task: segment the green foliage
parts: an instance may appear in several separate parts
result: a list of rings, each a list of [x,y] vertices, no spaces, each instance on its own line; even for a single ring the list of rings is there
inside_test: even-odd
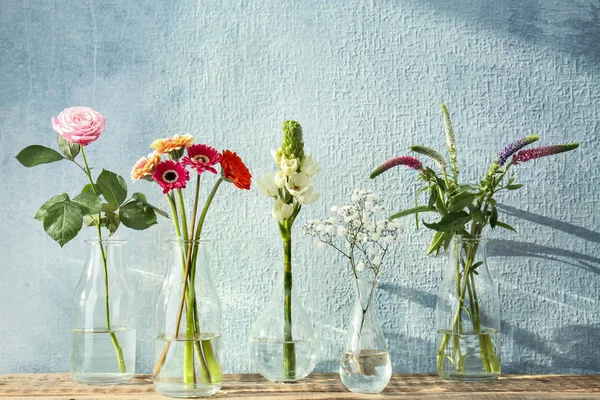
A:
[[[124,202],[127,196],[127,185],[122,177],[110,171],[103,170],[97,179],[96,185],[99,187],[103,196],[108,203],[118,207]]]
[[[37,220],[43,221],[48,209],[53,205],[57,203],[62,202],[66,200],[69,200],[69,196],[65,193],[58,195],[51,198],[43,204],[39,210],[37,212],[34,218]]]
[[[75,237],[81,229],[83,221],[83,216],[80,207],[68,200],[65,200],[60,202],[56,203],[49,207],[43,220],[43,225],[46,232],[51,238],[58,242],[61,247]]]
[[[99,196],[91,192],[86,192],[80,194],[73,198],[72,202],[76,204],[80,209],[83,215],[98,214],[101,210],[101,200]]]
[[[69,142],[63,138],[59,135],[57,135],[57,142],[60,150],[65,157],[70,160],[74,160],[79,153],[81,148],[79,144]]]
[[[32,145],[23,149],[16,157],[19,162],[26,167],[31,167],[43,164],[59,161],[65,158],[59,153],[57,151],[47,147],[39,145]]]
[[[143,230],[148,228],[153,225],[157,224],[156,215],[153,208],[138,200],[134,200],[125,204],[120,208],[119,215],[122,223],[129,228],[137,230]]]

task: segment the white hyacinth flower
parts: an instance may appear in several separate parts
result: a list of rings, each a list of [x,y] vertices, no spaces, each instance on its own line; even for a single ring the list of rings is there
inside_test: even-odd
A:
[[[286,177],[289,177],[297,172],[300,166],[299,164],[299,160],[296,158],[291,158],[289,159],[283,155],[282,154],[280,164],[280,168],[283,173]]]
[[[315,192],[314,191],[314,187],[311,185],[306,191],[297,198],[298,202],[304,205],[309,205],[314,203],[319,199],[320,195],[319,193]]]
[[[283,203],[280,199],[275,200],[274,208],[272,214],[274,218],[281,222],[282,221],[288,218],[293,214],[294,208],[293,204],[287,204]]]
[[[278,197],[278,187],[275,182],[273,174],[268,174],[262,179],[258,178],[256,181],[258,187],[262,194],[268,197]]]
[[[313,179],[307,175],[303,173],[295,173],[290,176],[286,186],[290,194],[296,198],[300,197],[304,193],[309,189],[313,183]]]
[[[304,159],[300,167],[300,171],[304,173],[309,176],[312,176],[318,173],[320,170],[319,164],[313,160],[312,156],[308,155]]]

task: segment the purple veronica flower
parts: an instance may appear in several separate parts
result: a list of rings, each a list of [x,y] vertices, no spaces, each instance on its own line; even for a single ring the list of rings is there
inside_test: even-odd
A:
[[[571,144],[567,144],[547,146],[534,149],[523,150],[519,152],[514,156],[513,161],[515,165],[521,162],[527,162],[527,161],[543,157],[560,153],[572,150],[578,147],[580,145],[577,143],[573,143]]]
[[[521,138],[511,143],[501,150],[497,155],[497,161],[499,166],[503,166],[509,157],[524,147],[540,139],[540,135],[530,135]]]

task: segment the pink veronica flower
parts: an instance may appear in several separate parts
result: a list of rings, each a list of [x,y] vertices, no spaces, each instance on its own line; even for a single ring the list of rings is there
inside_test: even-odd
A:
[[[423,169],[422,163],[417,159],[411,156],[401,156],[392,158],[382,164],[378,167],[371,173],[370,178],[372,179],[384,172],[390,169],[399,165],[403,165],[415,170],[419,171]]]

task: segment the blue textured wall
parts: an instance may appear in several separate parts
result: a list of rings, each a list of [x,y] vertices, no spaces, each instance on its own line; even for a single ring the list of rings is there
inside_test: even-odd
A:
[[[303,123],[307,148],[323,166],[317,182],[323,199],[302,211],[300,222],[324,215],[332,204],[345,202],[353,186],[368,187],[387,196],[392,210],[412,204],[414,175],[400,169],[374,182],[366,179],[371,169],[389,156],[404,154],[411,143],[443,147],[440,101],[447,102],[458,134],[458,150],[465,177],[480,177],[498,147],[523,134],[542,133],[542,144],[579,140],[583,147],[570,155],[523,165],[518,174],[526,188],[501,199],[503,218],[520,231],[492,235],[490,267],[500,284],[503,309],[503,355],[505,372],[566,373],[600,373],[600,247],[598,169],[600,149],[600,5],[597,0],[471,0],[275,1],[143,1],[1,0],[0,7],[0,167],[2,173],[0,263],[0,373],[68,370],[70,300],[83,266],[82,236],[61,250],[32,218],[40,204],[52,195],[78,190],[85,178],[68,164],[25,169],[13,157],[27,144],[55,142],[49,119],[67,106],[91,105],[108,117],[108,131],[89,148],[89,157],[97,167],[108,167],[125,175],[154,138],[187,131],[218,147],[239,151],[257,177],[272,170],[269,149],[279,144],[281,121],[291,117]],[[251,371],[246,345],[251,324],[266,303],[280,256],[277,227],[270,215],[271,203],[255,190],[246,194],[227,186],[218,197],[207,226],[216,242],[214,275],[224,304],[225,368],[228,372]],[[423,255],[431,232],[414,230],[414,222],[408,221],[406,238],[387,265],[387,274],[377,298],[380,319],[391,348],[394,372],[423,372],[434,370],[434,307],[443,261]],[[299,282],[322,343],[319,371],[336,371],[352,296],[347,266],[316,248],[297,231],[295,251]],[[165,269],[158,246],[172,233],[168,222],[141,234],[121,230],[127,241],[127,265],[139,295],[138,371],[149,372],[152,361],[151,311]],[[131,185],[162,205],[162,195],[142,182]]]

